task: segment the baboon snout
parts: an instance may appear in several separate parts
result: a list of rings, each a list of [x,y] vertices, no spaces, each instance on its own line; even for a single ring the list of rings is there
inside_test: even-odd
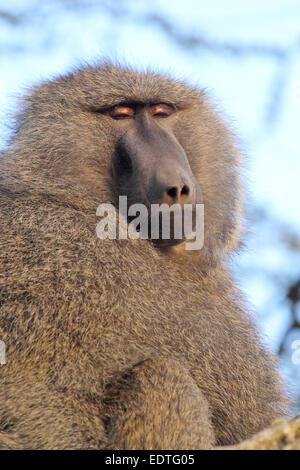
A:
[[[174,164],[170,163],[170,168],[162,169],[158,166],[151,181],[148,194],[151,203],[159,203],[157,204],[165,203],[169,205],[178,204],[182,206],[185,204],[196,204],[196,193],[194,184],[190,177],[178,166],[174,168]]]
[[[131,202],[143,202],[147,205],[167,203],[170,207],[174,204],[184,205],[201,203],[201,191],[198,183],[193,174],[185,151],[172,133],[160,127],[157,123],[150,119],[136,118],[136,122],[129,129],[119,140],[116,144],[113,161],[113,171],[120,194],[129,196]]]
[[[202,203],[202,196],[200,187],[192,171],[185,153],[183,149],[173,136],[158,131],[154,128],[149,136],[133,134],[129,133],[119,140],[115,150],[113,162],[114,175],[117,191],[117,196],[123,195],[128,196],[128,204],[142,203],[148,209],[148,224],[138,230],[144,234],[143,230],[146,229],[147,234],[146,239],[150,237],[155,246],[162,248],[178,245],[184,241],[187,230],[195,230],[196,224],[196,205]],[[152,208],[156,211],[159,206],[160,215],[153,215]],[[164,206],[169,206],[170,214],[166,215]],[[128,217],[130,223],[132,219]]]

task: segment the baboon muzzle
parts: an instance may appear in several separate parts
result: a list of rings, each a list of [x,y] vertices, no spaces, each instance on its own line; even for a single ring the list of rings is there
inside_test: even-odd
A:
[[[180,224],[184,224],[184,217],[185,205],[192,207],[192,213],[194,218],[196,205],[202,202],[201,189],[192,172],[186,155],[182,147],[171,132],[167,130],[157,123],[153,117],[141,113],[122,137],[117,142],[113,158],[113,171],[114,185],[117,189],[117,195],[127,195],[128,205],[137,203],[144,204],[149,212],[149,229],[153,228],[153,221],[150,216],[151,206],[165,204],[169,207],[176,205],[177,211],[170,213],[170,235],[169,239],[163,239],[163,220],[161,215],[159,218],[159,235],[157,239],[150,237],[154,243],[160,246],[175,245],[184,242],[184,237],[175,238],[174,228],[179,216],[182,220]],[[195,220],[192,220],[192,227],[195,227]]]

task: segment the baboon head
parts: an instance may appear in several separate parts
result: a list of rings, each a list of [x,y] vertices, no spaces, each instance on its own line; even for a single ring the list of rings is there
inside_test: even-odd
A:
[[[34,88],[25,99],[25,105],[18,118],[18,126],[14,141],[15,148],[21,150],[18,165],[22,166],[23,184],[36,192],[44,192],[85,210],[94,209],[102,202],[111,202],[117,206],[118,196],[127,195],[129,204],[142,203],[149,207],[154,203],[178,204],[183,207],[186,203],[194,206],[203,202],[205,214],[205,240],[201,255],[209,264],[237,247],[239,238],[241,205],[240,155],[231,132],[213,108],[204,92],[181,82],[150,72],[142,73],[109,64],[93,67],[86,67]],[[183,238],[175,241],[172,237],[169,241],[158,239],[155,246],[160,248],[183,242]]]

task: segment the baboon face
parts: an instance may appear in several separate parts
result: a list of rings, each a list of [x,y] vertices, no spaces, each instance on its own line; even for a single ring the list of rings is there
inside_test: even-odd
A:
[[[201,193],[200,186],[194,176],[185,152],[172,132],[172,126],[167,122],[169,117],[177,111],[172,105],[164,103],[149,104],[133,103],[124,103],[105,111],[113,120],[126,121],[119,124],[124,132],[116,144],[112,160],[112,170],[113,186],[116,191],[116,196],[125,195],[130,203],[141,203],[147,208],[148,218],[148,233],[151,234],[151,226],[154,222],[150,217],[152,204],[165,204],[169,206],[177,205],[178,213],[170,213],[170,236],[163,238],[162,229],[162,214],[159,218],[158,238],[153,241],[156,246],[165,247],[180,244],[184,238],[175,238],[174,228],[176,221],[176,217],[180,217],[182,226],[184,222],[184,209],[188,203],[194,212],[190,215],[194,215],[191,228],[195,229],[195,205],[201,202]]]
[[[152,204],[165,202],[169,205],[176,203],[180,205],[204,203],[205,219],[205,252],[210,258],[236,247],[239,237],[239,217],[241,205],[240,178],[239,171],[240,159],[235,140],[219,115],[213,108],[204,92],[178,81],[153,73],[138,73],[129,69],[104,64],[98,67],[87,67],[33,89],[28,97],[25,112],[19,116],[19,126],[15,141],[17,145],[22,146],[22,166],[27,165],[24,156],[26,148],[31,149],[28,174],[32,174],[32,185],[35,181],[34,172],[39,171],[39,181],[45,181],[42,189],[40,183],[38,190],[55,193],[67,187],[66,194],[83,206],[89,195],[99,202],[110,202],[116,205],[119,194],[128,196],[128,204],[141,203],[148,207]],[[166,245],[182,242],[171,238]],[[33,166],[32,154],[36,160]]]

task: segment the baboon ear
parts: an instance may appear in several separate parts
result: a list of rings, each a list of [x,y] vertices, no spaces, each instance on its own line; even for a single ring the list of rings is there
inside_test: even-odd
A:
[[[236,251],[241,247],[242,243],[242,238],[246,231],[243,216],[244,196],[243,194],[243,199],[237,199],[235,205],[235,213],[232,228],[228,235],[224,246],[225,252],[229,253]]]
[[[241,153],[237,151],[236,154],[236,167],[234,177],[233,186],[235,189],[231,197],[228,224],[225,237],[224,238],[224,246],[225,252],[230,253],[238,250],[241,246],[243,237],[246,232],[244,218],[245,193],[242,175],[242,170],[243,164],[242,162],[243,158]]]

